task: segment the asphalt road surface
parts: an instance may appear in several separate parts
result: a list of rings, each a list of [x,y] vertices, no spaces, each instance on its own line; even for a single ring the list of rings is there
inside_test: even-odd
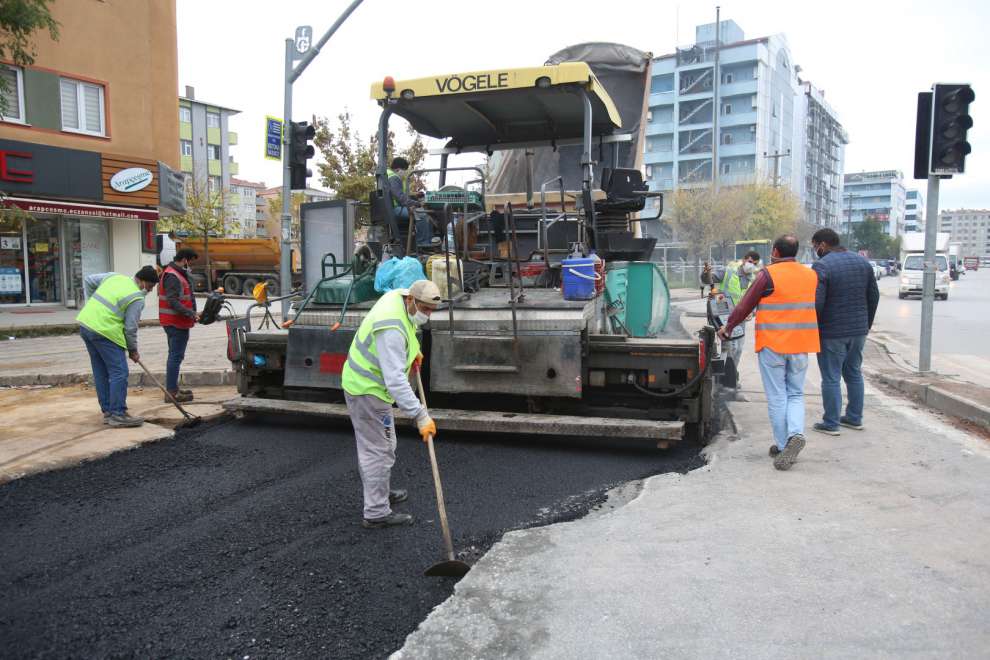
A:
[[[934,353],[972,355],[990,358],[990,268],[967,272],[951,284],[949,297],[946,301],[936,300],[934,305],[933,348]],[[900,276],[883,277],[878,283],[881,291],[881,300],[876,317],[874,329],[894,336],[906,344],[917,348],[920,338],[921,299],[917,297],[900,300],[897,296]]]
[[[443,556],[428,458],[418,438],[402,436],[392,486],[409,488],[411,500],[396,507],[417,517],[412,527],[365,531],[361,526],[361,491],[350,429],[289,424],[283,419],[228,422],[70,469],[25,478],[0,486],[0,654],[4,657],[382,657],[395,650],[426,615],[452,592],[454,580],[423,577],[422,571]],[[522,439],[502,444],[476,438],[441,437],[437,447],[456,547],[464,560],[473,561],[509,529],[573,519],[601,501],[607,488],[648,475],[700,466],[696,447],[686,446],[665,452],[643,446],[603,452],[601,445],[538,444]]]

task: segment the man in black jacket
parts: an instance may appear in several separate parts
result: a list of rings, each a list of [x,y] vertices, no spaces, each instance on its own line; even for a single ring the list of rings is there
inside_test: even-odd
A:
[[[861,368],[866,337],[872,326],[879,301],[879,292],[872,266],[865,258],[840,246],[838,234],[831,229],[821,229],[812,236],[812,245],[819,258],[812,267],[818,275],[816,306],[821,347],[818,359],[822,380],[823,420],[813,425],[813,430],[830,435],[839,435],[839,426],[859,430],[863,430],[864,384]],[[844,379],[847,391],[847,406],[843,416],[841,383]]]

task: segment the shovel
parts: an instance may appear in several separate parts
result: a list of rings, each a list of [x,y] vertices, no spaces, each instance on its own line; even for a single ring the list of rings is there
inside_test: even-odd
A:
[[[435,487],[438,509],[446,551],[447,559],[431,566],[425,572],[425,576],[462,577],[470,570],[470,566],[463,562],[455,559],[451,535],[448,523],[439,472],[433,442],[433,436],[426,437]],[[415,368],[419,396],[423,407],[427,408],[426,400],[419,368]]]
[[[200,417],[192,415],[181,406],[171,393],[168,392],[142,362],[139,359],[137,362],[148,376],[183,415],[187,421],[185,426],[190,427],[198,425],[201,421]]]

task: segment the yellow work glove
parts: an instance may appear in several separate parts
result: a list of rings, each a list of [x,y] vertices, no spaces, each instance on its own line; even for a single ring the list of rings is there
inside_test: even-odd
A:
[[[428,415],[425,415],[420,418],[417,421],[418,428],[422,439],[425,444],[430,436],[436,436],[437,430],[434,420]]]

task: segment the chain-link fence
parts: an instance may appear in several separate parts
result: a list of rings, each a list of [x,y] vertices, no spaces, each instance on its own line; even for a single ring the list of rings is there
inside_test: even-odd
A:
[[[704,266],[696,262],[685,259],[669,259],[657,262],[670,288],[701,288],[700,276]],[[723,264],[716,262],[710,262],[713,268],[717,268]]]

